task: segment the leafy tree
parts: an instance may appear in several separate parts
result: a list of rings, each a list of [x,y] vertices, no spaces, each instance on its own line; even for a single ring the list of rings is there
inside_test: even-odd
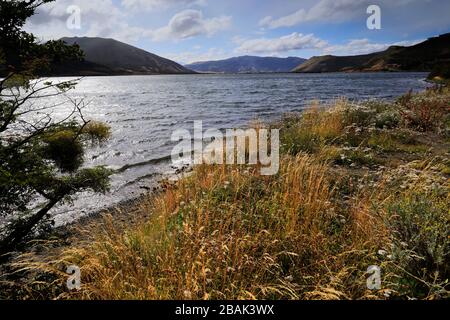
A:
[[[10,251],[40,226],[49,221],[49,211],[59,203],[69,201],[77,193],[83,191],[105,192],[108,188],[110,171],[104,167],[82,168],[84,151],[88,145],[106,140],[110,135],[109,127],[101,123],[86,120],[83,115],[84,102],[69,99],[72,106],[71,112],[62,119],[56,119],[51,115],[56,105],[42,105],[46,98],[63,95],[76,85],[76,81],[55,82],[39,78],[39,74],[51,70],[53,65],[68,60],[83,60],[83,54],[78,46],[69,46],[61,41],[38,42],[35,36],[22,30],[27,18],[33,15],[38,7],[54,0],[34,0],[14,1],[0,0],[0,73],[3,78],[0,82],[0,220],[4,222],[0,235],[0,255]]]

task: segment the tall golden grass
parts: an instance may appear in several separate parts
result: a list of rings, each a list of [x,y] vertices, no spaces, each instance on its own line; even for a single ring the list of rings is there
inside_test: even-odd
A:
[[[88,240],[63,249],[49,261],[38,261],[28,256],[15,263],[17,272],[32,270],[52,274],[53,284],[62,290],[53,297],[92,299],[384,299],[392,297],[440,298],[448,295],[449,259],[449,239],[446,231],[450,225],[448,209],[449,199],[445,173],[435,166],[424,166],[419,173],[426,178],[403,182],[418,167],[392,165],[399,162],[385,162],[382,168],[365,161],[358,164],[358,157],[353,157],[351,166],[342,163],[342,153],[349,148],[367,148],[374,135],[398,132],[402,122],[392,129],[354,128],[391,110],[379,105],[369,109],[355,109],[348,101],[340,100],[331,108],[321,108],[316,105],[301,115],[291,115],[281,121],[283,152],[278,175],[260,177],[258,168],[249,166],[203,165],[196,167],[193,174],[167,187],[163,192],[148,199],[148,203],[136,208],[136,216],[145,215],[137,225],[117,229],[112,215],[107,216],[102,224],[94,230]],[[62,270],[68,265],[79,265],[82,276],[82,290],[78,292],[64,291],[66,275]],[[374,291],[366,289],[367,269],[372,264],[382,268],[383,290]],[[438,184],[441,190],[427,188],[432,184]],[[435,143],[449,143],[442,136]],[[424,200],[431,204],[421,207]],[[389,148],[396,148],[393,141]],[[418,188],[423,191],[417,197]],[[441,164],[448,167],[444,159]],[[41,286],[35,283],[32,288]]]
[[[194,175],[179,182],[154,199],[151,209],[153,216],[138,228],[118,234],[107,219],[96,240],[81,247],[66,249],[58,263],[80,265],[83,278],[83,291],[76,297],[103,299],[290,299],[325,297],[350,297],[365,295],[364,286],[351,289],[336,287],[337,283],[348,281],[352,273],[345,267],[360,265],[363,275],[365,270],[362,261],[368,259],[385,240],[383,226],[375,224],[364,204],[359,204],[347,215],[348,222],[340,233],[334,230],[340,209],[330,201],[334,195],[333,186],[327,177],[329,168],[326,164],[318,162],[308,155],[283,158],[279,175],[272,177],[261,177],[254,168],[204,165],[197,168]]]

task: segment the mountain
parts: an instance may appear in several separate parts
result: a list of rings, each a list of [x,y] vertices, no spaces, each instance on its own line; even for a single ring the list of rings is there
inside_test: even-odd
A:
[[[70,70],[80,68],[81,73],[96,74],[149,74],[189,74],[194,72],[180,65],[175,62],[113,39],[83,37],[66,38],[60,39],[69,44],[78,44],[85,54],[85,62],[81,62],[80,65],[70,66],[58,66],[64,71],[65,67],[70,74]]]
[[[199,62],[186,65],[186,67],[197,72],[220,73],[264,73],[285,72],[289,72],[300,64],[306,61],[305,59],[294,57],[283,58],[269,57],[242,56],[240,57],[236,57],[224,60]]]
[[[450,33],[439,36],[431,38],[419,44],[409,47],[393,46],[384,51],[365,55],[349,56],[327,56],[313,57],[293,70],[294,72],[303,73],[342,72],[364,72],[387,71],[431,71],[437,65],[450,62]]]
[[[312,73],[333,72],[348,71],[366,64],[370,60],[375,58],[379,55],[385,54],[384,53],[377,53],[365,55],[351,56],[334,56],[330,55],[322,56],[316,56],[311,58],[302,64],[296,67],[293,71],[300,73]]]

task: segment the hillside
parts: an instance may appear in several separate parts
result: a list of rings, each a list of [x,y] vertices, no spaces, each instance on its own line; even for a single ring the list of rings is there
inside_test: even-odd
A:
[[[180,74],[193,73],[192,71],[172,61],[127,44],[111,39],[81,37],[83,38],[63,38],[61,39],[69,44],[78,44],[84,52],[86,61],[92,63],[106,67],[105,72],[115,74]]]
[[[283,58],[271,57],[242,56],[240,57],[236,57],[224,60],[199,62],[193,63],[185,66],[188,68],[198,72],[223,73],[264,73],[285,72],[289,72],[298,65],[306,61],[305,59],[294,57]]]
[[[329,55],[323,56],[313,57],[294,69],[294,72],[305,73],[337,72],[350,70],[350,69],[359,67],[377,56],[381,53],[376,53],[374,54],[363,55],[353,56],[343,56],[341,57]]]
[[[349,56],[330,56],[313,57],[293,70],[294,72],[303,73],[342,72],[362,72],[385,71],[430,71],[438,65],[450,60],[450,33],[437,37],[431,38],[419,44],[409,47],[393,46],[384,51],[365,55]]]

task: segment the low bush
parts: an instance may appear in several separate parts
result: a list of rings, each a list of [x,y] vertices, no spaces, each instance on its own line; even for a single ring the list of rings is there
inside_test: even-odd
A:
[[[388,226],[392,229],[393,257],[397,274],[402,274],[397,281],[397,290],[403,295],[420,298],[432,297],[437,298],[449,297],[450,259],[450,238],[448,233],[450,229],[450,219],[449,212],[450,202],[448,196],[437,195],[433,193],[427,194],[412,191],[398,197],[387,204],[388,220]]]
[[[413,95],[411,92],[401,97],[398,101],[400,107],[400,111],[404,124],[409,127],[422,131],[439,131],[444,129],[443,126],[448,116],[450,109],[450,96],[447,94],[439,93],[437,88],[421,94]]]

